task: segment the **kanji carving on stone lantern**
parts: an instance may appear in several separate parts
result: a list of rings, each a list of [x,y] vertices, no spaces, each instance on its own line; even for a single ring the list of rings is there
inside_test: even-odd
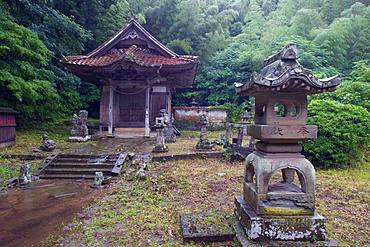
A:
[[[248,135],[258,140],[256,144],[256,151],[246,157],[245,164],[243,190],[243,197],[236,197],[236,215],[241,227],[249,240],[254,241],[326,241],[325,218],[315,212],[315,171],[313,165],[301,154],[302,148],[301,142],[308,139],[313,139],[317,137],[317,126],[307,124],[307,95],[332,91],[340,84],[340,77],[336,76],[322,80],[317,79],[310,71],[302,67],[298,61],[298,51],[296,45],[290,44],[285,47],[277,54],[265,60],[264,66],[260,74],[254,73],[250,81],[235,89],[239,95],[255,96],[255,123],[247,128]],[[281,173],[281,180],[272,179],[276,173]]]

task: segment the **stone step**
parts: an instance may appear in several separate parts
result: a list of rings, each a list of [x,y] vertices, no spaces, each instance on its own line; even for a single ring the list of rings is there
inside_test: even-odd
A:
[[[43,174],[38,177],[41,179],[94,179],[95,177],[95,175],[91,175],[75,174]]]
[[[95,172],[103,172],[104,175],[111,175],[111,172],[112,168],[103,168],[98,169],[92,168],[54,168],[50,167],[44,171],[43,175],[46,174],[63,174],[67,175],[76,174],[80,174],[95,175]]]
[[[128,133],[133,132],[140,133],[144,133],[145,129],[146,128],[140,127],[128,127],[124,128],[115,128],[115,134],[116,132],[119,133]]]
[[[88,163],[53,163],[47,168],[94,168],[98,169],[102,168],[110,168],[112,169],[114,165],[114,163],[104,163],[100,164]]]
[[[54,163],[66,163],[64,162],[71,163],[90,163],[94,161],[96,159],[81,158],[59,158],[59,157],[53,160]],[[96,161],[107,162],[113,162],[117,159],[100,159],[102,160],[97,159],[96,160]]]

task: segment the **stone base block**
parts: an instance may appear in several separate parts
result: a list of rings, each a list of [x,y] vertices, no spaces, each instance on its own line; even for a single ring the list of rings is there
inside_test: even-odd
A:
[[[91,136],[89,135],[85,137],[77,136],[75,136],[69,137],[69,141],[72,142],[86,142],[91,139]]]
[[[161,153],[168,152],[168,147],[165,145],[162,146],[158,145],[154,147],[152,151],[152,152],[157,153]]]
[[[313,242],[305,241],[278,241],[274,240],[262,241],[255,241],[250,239],[246,234],[244,229],[240,223],[236,222],[234,226],[235,231],[236,239],[240,246],[245,247],[335,247],[339,246],[337,242],[335,240],[317,241]]]
[[[272,240],[277,241],[306,241],[310,242],[319,241],[326,241],[326,230],[325,226],[326,220],[325,218],[316,213],[312,216],[301,216],[303,215],[295,216],[296,215],[268,217],[266,216],[262,217],[256,214],[244,200],[242,197],[235,197],[235,203],[236,207],[235,212],[237,220],[243,228],[248,238],[254,241],[268,241]]]
[[[197,149],[195,150],[212,150],[213,148],[213,144],[207,140],[203,140],[202,142],[202,140],[198,142],[195,148]]]

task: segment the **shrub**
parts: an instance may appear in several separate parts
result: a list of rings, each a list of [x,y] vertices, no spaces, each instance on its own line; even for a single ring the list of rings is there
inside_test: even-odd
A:
[[[309,103],[308,113],[309,113],[308,123],[318,125],[318,138],[315,140],[310,140],[304,144],[304,152],[308,159],[312,161],[316,166],[327,167],[339,167],[348,165],[352,165],[363,159],[370,142],[370,113],[364,107],[348,104],[344,104],[330,100],[314,100]]]
[[[361,106],[365,108],[370,112],[370,82],[354,81],[345,81],[341,83],[341,84],[335,92],[332,92],[313,96],[312,99],[333,100],[337,101],[344,104],[351,104]]]

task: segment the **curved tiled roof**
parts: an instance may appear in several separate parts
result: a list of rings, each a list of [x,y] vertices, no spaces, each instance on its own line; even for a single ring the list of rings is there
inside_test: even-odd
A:
[[[93,67],[100,67],[107,66],[119,61],[126,61],[135,63],[141,66],[148,67],[152,67],[164,65],[181,65],[192,64],[196,63],[196,58],[191,56],[186,56],[172,57],[170,58],[154,54],[151,50],[137,47],[136,45],[132,45],[130,48],[124,49],[113,49],[108,53],[104,55],[100,56],[92,57],[82,55],[80,56],[67,56],[63,62],[69,64],[90,66]]]

